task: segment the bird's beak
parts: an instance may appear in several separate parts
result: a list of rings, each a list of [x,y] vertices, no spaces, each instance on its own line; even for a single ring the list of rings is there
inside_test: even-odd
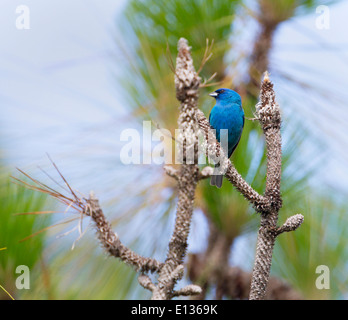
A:
[[[219,95],[217,94],[219,93],[213,92],[209,94],[211,97],[216,97]]]

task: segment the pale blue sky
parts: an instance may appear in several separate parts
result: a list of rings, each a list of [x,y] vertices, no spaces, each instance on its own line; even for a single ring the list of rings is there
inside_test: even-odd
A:
[[[280,27],[276,36],[274,49],[272,55],[273,69],[282,72],[303,84],[299,85],[303,88],[307,85],[313,86],[314,90],[309,88],[301,93],[297,86],[294,90],[283,82],[276,84],[279,94],[288,97],[284,102],[284,108],[290,105],[294,107],[290,112],[300,112],[307,127],[321,140],[325,142],[327,155],[325,162],[326,167],[320,170],[320,176],[331,185],[337,184],[348,193],[347,173],[348,157],[348,93],[347,89],[348,81],[348,36],[347,31],[348,3],[344,1],[329,8],[330,18],[330,29],[317,29],[316,20],[320,16],[314,12],[304,17],[293,19]],[[289,99],[289,95],[293,95],[293,99]]]
[[[17,30],[15,26],[16,17],[15,10],[21,2],[4,0],[1,5],[0,20],[0,31],[2,41],[0,45],[0,71],[1,131],[2,148],[10,166],[27,167],[41,165],[45,167],[48,163],[45,153],[47,152],[64,167],[71,168],[78,180],[83,177],[90,177],[93,170],[93,162],[83,167],[82,162],[114,149],[113,158],[118,159],[118,150],[113,146],[119,142],[119,132],[115,127],[111,134],[102,130],[116,118],[125,116],[125,109],[120,104],[122,94],[112,80],[111,70],[116,69],[113,63],[121,63],[113,58],[117,52],[112,37],[116,12],[123,1],[90,1],[80,0],[70,1],[52,0],[48,1],[34,0],[26,2],[30,10],[30,30]],[[98,163],[94,162],[94,170],[104,170],[99,158]]]

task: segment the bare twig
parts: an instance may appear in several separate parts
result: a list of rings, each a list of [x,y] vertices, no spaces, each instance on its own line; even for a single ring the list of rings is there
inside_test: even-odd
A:
[[[213,173],[214,169],[212,167],[208,166],[206,166],[206,167],[202,169],[199,173],[198,179],[200,180],[205,179],[211,177],[211,176]]]
[[[293,216],[292,216],[287,219],[283,225],[276,230],[276,235],[278,235],[284,232],[289,232],[294,231],[303,223],[304,219],[303,215],[301,214],[297,214]]]
[[[64,195],[40,182],[19,169],[17,169],[34,183],[34,185],[14,177],[11,177],[18,183],[30,189],[47,194],[55,198],[73,210],[81,216],[90,216],[95,223],[98,237],[105,251],[112,256],[120,259],[127,264],[133,267],[140,272],[152,272],[159,271],[163,265],[163,264],[154,259],[143,257],[134,252],[125,246],[120,240],[117,234],[111,229],[111,225],[106,219],[100,206],[98,199],[97,200],[92,192],[89,198],[78,198],[76,194],[66,180],[56,165],[52,162],[54,166],[64,182],[68,187],[70,195]],[[61,223],[66,223],[81,218],[77,217],[63,222]],[[29,237],[33,236],[53,226],[51,226],[37,232]],[[39,214],[39,212],[31,212],[30,214]],[[44,211],[40,213],[46,213],[51,211]]]
[[[100,241],[106,252],[115,257],[120,259],[127,264],[134,267],[137,271],[142,272],[154,272],[160,270],[163,265],[156,260],[151,258],[142,257],[122,244],[118,236],[111,228],[111,226],[105,217],[99,204],[99,202],[91,192],[89,199],[86,200],[85,214],[91,217],[95,223],[96,228],[98,237]]]
[[[206,87],[217,85],[218,84],[223,82],[221,81],[213,83],[208,83],[211,81],[216,77],[217,73],[216,71],[214,74],[207,79],[204,79],[203,83],[201,83],[199,87],[201,88]]]
[[[179,180],[179,171],[173,167],[171,166],[166,165],[166,166],[163,167],[163,168],[168,176],[175,178],[177,180]]]

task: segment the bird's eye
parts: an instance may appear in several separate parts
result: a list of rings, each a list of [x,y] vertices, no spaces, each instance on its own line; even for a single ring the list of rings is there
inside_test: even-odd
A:
[[[220,93],[224,93],[226,91],[222,89],[220,92]]]

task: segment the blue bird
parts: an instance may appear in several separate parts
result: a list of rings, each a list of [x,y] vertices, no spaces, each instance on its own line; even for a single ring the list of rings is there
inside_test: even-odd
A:
[[[232,90],[224,88],[220,88],[209,95],[216,99],[216,103],[210,113],[209,120],[211,127],[216,130],[216,137],[219,142],[228,146],[228,157],[230,157],[239,143],[242,133],[244,125],[244,112],[242,106],[241,96],[236,92]],[[210,184],[221,188],[223,179],[223,175],[212,175]],[[215,167],[219,167],[219,164],[215,164]],[[222,129],[228,129],[221,132]]]

